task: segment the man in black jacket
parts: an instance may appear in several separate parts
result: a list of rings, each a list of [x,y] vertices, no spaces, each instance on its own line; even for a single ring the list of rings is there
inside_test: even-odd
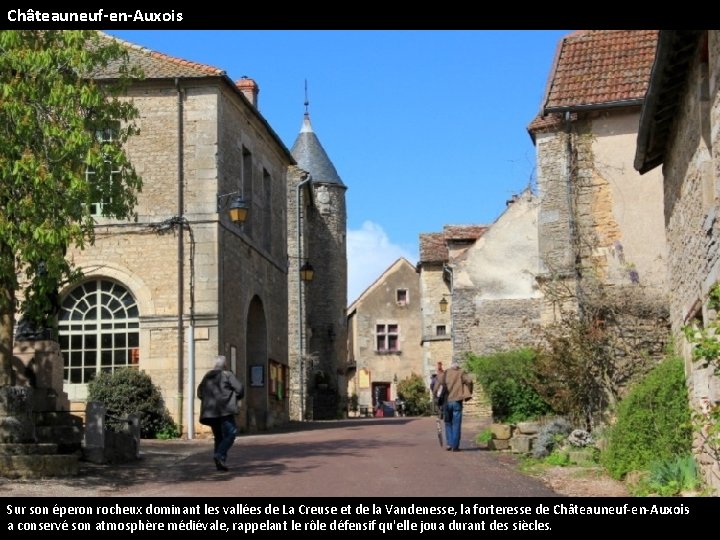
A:
[[[214,461],[218,471],[229,471],[226,465],[227,453],[234,443],[237,432],[235,415],[238,411],[238,402],[244,395],[244,386],[227,367],[225,356],[219,355],[216,359],[214,368],[205,374],[197,389],[197,395],[201,402],[200,423],[211,426],[214,438]]]

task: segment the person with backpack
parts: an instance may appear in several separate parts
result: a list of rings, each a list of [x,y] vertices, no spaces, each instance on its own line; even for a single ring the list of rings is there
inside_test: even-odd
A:
[[[441,385],[444,387],[444,396],[442,406],[442,413],[445,425],[446,451],[460,452],[460,447],[463,409],[464,401],[469,400],[472,396],[473,381],[471,376],[463,369],[459,365],[457,361],[453,359],[450,368],[437,376],[436,389]]]
[[[211,427],[214,439],[214,449],[213,458],[217,471],[229,471],[226,463],[228,451],[234,443],[237,432],[235,417],[239,408],[238,403],[244,396],[244,386],[231,371],[227,369],[226,356],[218,355],[213,368],[205,374],[197,389],[197,396],[201,400],[200,423]]]

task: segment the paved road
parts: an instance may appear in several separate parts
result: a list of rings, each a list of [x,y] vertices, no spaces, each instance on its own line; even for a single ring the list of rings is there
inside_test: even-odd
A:
[[[415,418],[374,418],[294,424],[284,430],[264,434],[239,436],[228,457],[229,472],[216,472],[212,459],[212,441],[208,439],[161,441],[141,441],[141,460],[128,464],[111,466],[83,463],[78,477],[35,480],[0,480],[0,496],[196,497],[200,496],[309,497],[319,496],[346,497],[458,496],[493,497],[548,497],[559,496],[541,481],[516,472],[516,458],[510,454],[491,452],[478,448],[472,439],[485,425],[467,418],[464,422],[462,452],[448,452],[439,446],[435,418]]]

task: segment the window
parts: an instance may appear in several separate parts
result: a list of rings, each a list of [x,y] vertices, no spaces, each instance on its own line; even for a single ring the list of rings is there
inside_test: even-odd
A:
[[[446,326],[444,325],[437,325],[436,328],[436,336],[445,336],[446,334]]]
[[[135,299],[125,287],[109,280],[99,279],[82,284],[72,290],[62,301],[58,319],[60,345],[64,360],[64,382],[70,384],[86,384],[100,372],[111,372],[122,367],[137,366],[139,362],[139,313]]]
[[[376,343],[378,352],[395,352],[399,351],[399,332],[397,324],[376,324]]]
[[[98,192],[105,192],[109,191],[107,188],[103,189],[100,184],[103,179],[99,177],[95,168],[88,166],[85,173],[87,183],[90,184],[92,189]],[[116,128],[109,128],[96,130],[95,135],[98,142],[102,144],[111,142],[115,139],[115,135],[119,126]],[[121,171],[114,166],[108,156],[105,160],[105,173],[110,184],[114,184],[120,181],[118,177]],[[106,197],[102,199],[99,195],[97,200],[90,205],[90,213],[94,216],[100,216],[104,215],[104,206],[109,204],[110,200]]]
[[[397,305],[402,306],[403,306],[407,305],[408,301],[408,293],[407,289],[397,289],[396,292],[396,301]]]

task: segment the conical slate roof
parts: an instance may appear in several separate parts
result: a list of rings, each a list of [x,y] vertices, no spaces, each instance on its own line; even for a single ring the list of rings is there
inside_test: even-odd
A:
[[[307,112],[304,117],[303,125],[297,138],[291,150],[291,154],[296,161],[298,166],[310,173],[314,182],[337,184],[342,186],[343,184],[333,164],[330,160],[312,128]]]

